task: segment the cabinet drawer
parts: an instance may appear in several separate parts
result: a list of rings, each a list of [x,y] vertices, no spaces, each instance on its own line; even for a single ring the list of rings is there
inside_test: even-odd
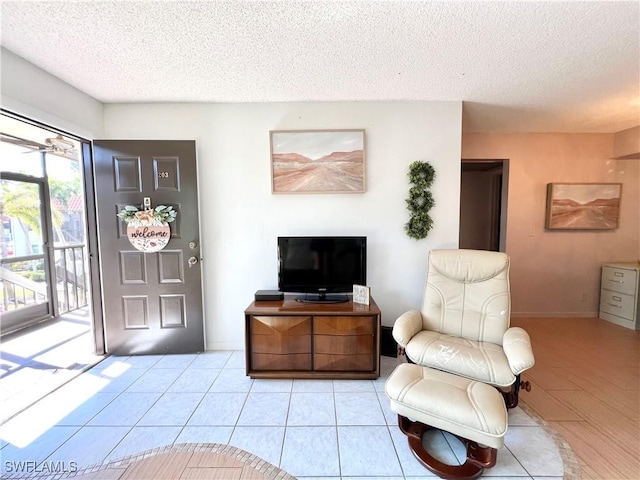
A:
[[[276,371],[311,371],[311,354],[292,354],[286,355],[266,354],[255,353],[251,354],[252,370]]]
[[[346,355],[324,354],[315,353],[314,358],[314,371],[332,371],[336,372],[345,371],[371,371],[374,369],[373,364],[373,358],[371,354]]]
[[[286,336],[311,335],[311,317],[307,316],[251,316],[251,332],[252,336],[260,335],[275,336]]]
[[[252,349],[253,353],[266,354],[279,354],[277,355],[290,354],[311,353],[311,335],[281,336],[257,335],[252,336]]]
[[[601,311],[621,317],[630,320],[634,321],[634,297],[620,293],[603,289],[601,290],[600,309]]]
[[[314,334],[327,335],[372,335],[374,332],[374,318],[369,316],[316,316],[314,319]]]
[[[602,275],[602,288],[630,295],[635,295],[637,282],[637,270],[629,270],[607,266],[603,266]]]
[[[367,354],[371,356],[374,350],[373,347],[373,335],[359,335],[351,336],[343,335],[339,336],[335,335],[316,335],[314,338],[314,352],[318,354],[340,354],[338,355]]]

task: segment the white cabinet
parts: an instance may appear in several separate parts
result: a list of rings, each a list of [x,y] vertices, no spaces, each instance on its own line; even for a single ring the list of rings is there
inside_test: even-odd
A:
[[[636,263],[607,263],[602,266],[602,273],[599,317],[603,319],[634,330],[640,329],[639,291],[640,277],[640,265]]]

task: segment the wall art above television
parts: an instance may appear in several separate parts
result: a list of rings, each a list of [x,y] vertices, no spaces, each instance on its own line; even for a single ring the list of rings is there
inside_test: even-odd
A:
[[[622,183],[548,183],[547,188],[547,198],[545,227],[549,229],[568,230],[608,230],[618,228]]]
[[[365,193],[365,130],[284,130],[282,131],[270,131],[272,187],[272,193]]]

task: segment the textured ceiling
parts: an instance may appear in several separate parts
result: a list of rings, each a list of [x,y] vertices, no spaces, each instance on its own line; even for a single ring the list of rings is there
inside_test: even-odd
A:
[[[324,2],[111,1],[71,2],[1,1],[1,40],[4,47],[103,102],[280,102],[293,101],[464,100],[464,130],[480,132],[613,132],[640,125],[640,1],[627,2],[400,2]]]

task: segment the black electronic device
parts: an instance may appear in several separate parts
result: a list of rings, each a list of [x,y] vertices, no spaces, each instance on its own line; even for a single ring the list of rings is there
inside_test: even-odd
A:
[[[349,301],[346,293],[353,292],[353,284],[366,285],[366,273],[367,241],[366,237],[310,236],[306,237],[277,237],[278,253],[278,287],[280,291],[304,293],[295,299],[303,302],[334,303]]]
[[[392,327],[385,326],[381,326],[381,339],[380,341],[381,355],[391,357],[397,357],[398,353],[398,345],[392,335]]]
[[[284,296],[283,292],[276,290],[258,290],[255,294],[255,301],[276,301],[283,300]]]

